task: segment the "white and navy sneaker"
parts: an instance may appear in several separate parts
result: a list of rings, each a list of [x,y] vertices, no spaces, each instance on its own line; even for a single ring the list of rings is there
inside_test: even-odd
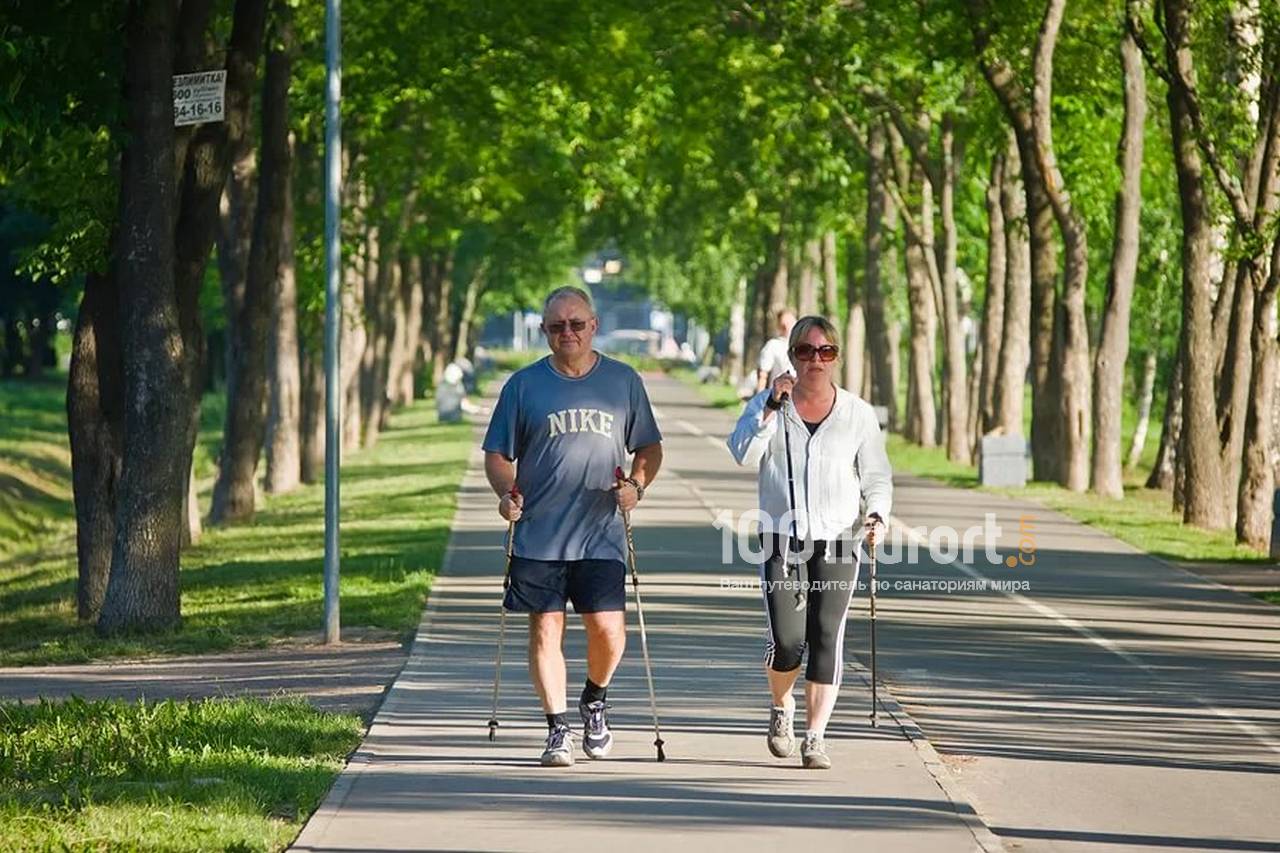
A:
[[[583,740],[583,749],[588,758],[597,759],[604,758],[610,752],[613,742],[612,734],[608,726],[607,713],[608,706],[604,700],[589,703],[579,702],[579,711],[584,725]]]
[[[559,726],[550,730],[546,740],[546,744],[541,757],[541,765],[549,767],[560,767],[573,766],[574,760],[572,734],[568,726]]]

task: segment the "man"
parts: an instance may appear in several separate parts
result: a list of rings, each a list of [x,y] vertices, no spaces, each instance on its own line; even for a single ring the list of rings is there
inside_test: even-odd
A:
[[[777,335],[766,342],[760,351],[758,363],[756,393],[772,386],[777,377],[784,374],[795,374],[788,352],[790,333],[796,322],[796,315],[789,309],[782,309],[776,313],[775,319]]]
[[[577,707],[584,726],[583,747],[588,758],[603,758],[613,746],[607,720],[606,690],[625,650],[625,531],[620,512],[632,511],[657,473],[662,459],[661,436],[640,376],[627,365],[599,354],[591,346],[598,324],[589,294],[578,287],[561,287],[545,300],[542,327],[552,354],[512,375],[502,390],[483,444],[488,481],[500,499],[499,515],[516,524],[509,588],[503,605],[510,611],[529,613],[529,665],[532,682],[542,702],[549,730],[541,761],[544,766],[569,766],[574,758],[572,737],[566,718],[566,665],[562,649],[567,601],[582,617],[587,637],[587,679]],[[630,477],[615,482],[614,472],[633,453]]]

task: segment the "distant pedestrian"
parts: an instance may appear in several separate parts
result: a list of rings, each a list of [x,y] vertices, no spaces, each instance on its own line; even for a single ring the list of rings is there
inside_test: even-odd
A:
[[[544,306],[542,327],[552,354],[514,373],[503,387],[484,441],[486,476],[500,500],[498,510],[504,520],[516,522],[505,609],[529,614],[529,669],[547,719],[548,735],[540,763],[548,767],[573,765],[573,741],[566,715],[567,668],[562,648],[567,602],[582,616],[587,638],[587,678],[577,707],[584,727],[583,750],[589,758],[604,758],[614,743],[607,721],[606,691],[625,649],[626,539],[622,513],[632,511],[658,472],[662,458],[661,435],[640,376],[629,366],[596,352],[591,345],[598,325],[589,293],[576,287],[562,287],[548,296]],[[616,481],[614,473],[634,453],[629,476]]]
[[[806,690],[807,731],[801,749],[803,767],[822,770],[832,766],[825,747],[825,731],[835,705],[843,672],[843,646],[846,612],[857,583],[858,553],[852,532],[858,524],[869,548],[873,547],[891,508],[892,473],[875,413],[868,403],[835,383],[839,346],[837,330],[824,317],[806,316],[796,323],[790,334],[789,355],[799,367],[799,377],[784,372],[749,402],[727,444],[739,465],[759,465],[759,508],[769,522],[762,534],[766,558],[760,568],[768,631],[765,661],[772,703],[767,743],[775,757],[789,757],[795,750],[793,688],[807,649]]]
[[[782,309],[775,314],[776,336],[767,340],[759,353],[756,388],[757,393],[771,387],[778,376],[789,373],[795,374],[788,352],[790,334],[796,322],[796,315],[789,309]]]

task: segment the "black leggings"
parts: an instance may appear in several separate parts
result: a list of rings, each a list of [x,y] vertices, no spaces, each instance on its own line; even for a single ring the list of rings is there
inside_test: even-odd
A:
[[[778,672],[791,672],[800,666],[807,646],[809,653],[805,676],[810,682],[840,685],[843,669],[843,643],[846,613],[855,588],[858,570],[858,556],[846,557],[854,546],[848,541],[815,541],[810,559],[801,564],[795,562],[798,558],[793,554],[789,574],[784,577],[780,550],[785,538],[774,534],[763,537],[765,545],[772,541],[769,559],[761,565],[762,585],[768,623],[765,658],[766,665]],[[805,605],[797,611],[798,593],[803,588]]]

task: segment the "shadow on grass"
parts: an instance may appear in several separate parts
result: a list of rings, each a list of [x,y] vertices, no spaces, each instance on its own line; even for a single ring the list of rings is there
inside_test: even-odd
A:
[[[273,639],[320,629],[323,612],[323,485],[310,485],[284,496],[268,497],[252,523],[208,530],[199,543],[182,554],[183,624],[177,631],[154,636],[101,639],[76,619],[74,543],[61,542],[40,553],[0,563],[0,665],[79,662],[94,658],[155,653],[193,653],[264,644]],[[441,566],[472,434],[469,424],[437,425],[430,400],[396,413],[375,447],[352,453],[342,471],[341,589],[343,626],[389,632],[406,639],[417,625],[433,575]]]

